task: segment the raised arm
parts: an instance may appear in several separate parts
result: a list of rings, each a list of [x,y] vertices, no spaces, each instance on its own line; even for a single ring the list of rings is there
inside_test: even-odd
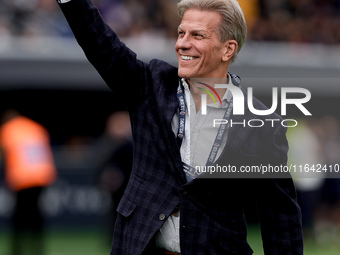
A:
[[[79,45],[80,45],[89,61],[96,69],[110,88],[121,93],[122,97],[125,97],[126,102],[134,102],[143,98],[147,92],[146,86],[148,77],[148,65],[137,59],[136,54],[123,44],[116,34],[104,21],[98,10],[90,0],[57,0],[61,9],[65,16],[70,26]]]

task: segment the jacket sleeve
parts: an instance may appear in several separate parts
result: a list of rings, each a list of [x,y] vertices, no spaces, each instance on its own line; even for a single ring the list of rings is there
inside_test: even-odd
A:
[[[148,92],[147,86],[148,80],[148,65],[137,59],[136,54],[132,51],[123,43],[120,40],[116,34],[104,21],[98,10],[90,0],[72,0],[65,3],[58,3],[69,24],[79,45],[80,45],[89,61],[96,69],[109,87],[115,91],[119,92],[121,97],[123,97],[128,104],[142,99]]]
[[[303,241],[301,221],[301,212],[297,203],[295,187],[292,178],[288,172],[287,176],[274,179],[259,179],[256,186],[256,197],[264,250],[264,254],[303,255]],[[285,128],[278,126],[269,145],[267,152],[268,157],[271,158],[271,165],[281,166],[282,165],[286,166],[287,158],[288,145],[285,133]]]

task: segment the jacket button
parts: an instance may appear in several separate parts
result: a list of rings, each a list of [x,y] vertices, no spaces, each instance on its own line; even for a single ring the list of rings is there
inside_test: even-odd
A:
[[[159,216],[159,220],[163,221],[165,219],[165,215],[164,214],[160,214]]]

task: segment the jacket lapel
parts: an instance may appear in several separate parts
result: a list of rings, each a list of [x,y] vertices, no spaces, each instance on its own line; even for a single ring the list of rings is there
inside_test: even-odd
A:
[[[241,124],[237,124],[231,127],[228,136],[226,144],[224,150],[228,150],[237,151],[239,150],[251,131],[251,126],[250,128],[247,124],[247,116],[241,116],[237,115],[239,116],[233,116],[232,119],[233,123],[243,123],[245,120],[245,125]]]
[[[244,123],[244,125],[242,124],[238,124],[231,126],[229,132],[225,148],[224,147],[224,152],[227,150],[235,151],[235,152],[239,150],[246,139],[249,135],[252,129],[247,123],[253,116],[248,107],[245,103],[244,110],[245,108],[244,115],[232,115],[231,118],[233,123]],[[246,92],[242,89],[242,90],[245,95],[245,99],[247,96]]]
[[[177,142],[176,136],[172,130],[171,124],[174,116],[177,111],[179,106],[177,98],[177,87],[179,83],[179,78],[176,74],[176,79],[168,79],[167,85],[166,83],[164,87],[165,92],[160,94],[164,95],[161,101],[161,107],[160,118],[162,122],[162,130],[164,135],[167,142],[167,149],[175,166],[173,170],[176,177],[181,185],[185,183],[186,179],[185,174],[183,170],[183,165],[181,160],[179,146]]]

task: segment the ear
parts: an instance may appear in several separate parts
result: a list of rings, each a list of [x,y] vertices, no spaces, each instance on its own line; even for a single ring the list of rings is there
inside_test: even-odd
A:
[[[223,62],[224,61],[228,61],[233,57],[236,52],[238,48],[238,44],[236,40],[229,40],[225,42],[224,53],[222,57]]]

